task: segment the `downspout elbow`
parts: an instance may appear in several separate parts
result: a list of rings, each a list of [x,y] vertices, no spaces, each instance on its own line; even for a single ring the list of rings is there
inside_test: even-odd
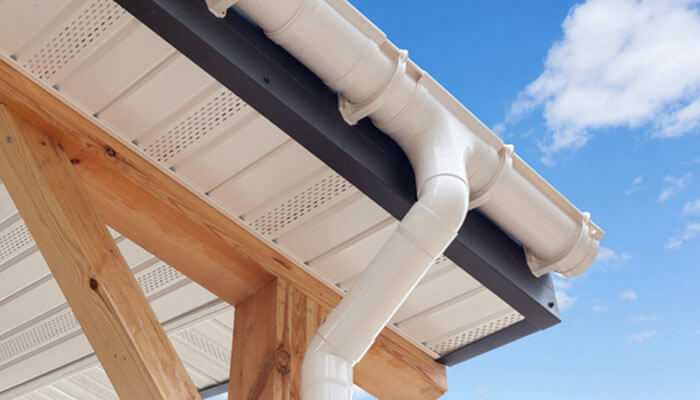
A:
[[[452,115],[439,106],[419,83],[413,100],[404,110],[391,121],[382,123],[383,127],[397,142],[407,155],[412,165],[415,175],[418,199],[414,208],[419,209],[423,208],[433,215],[432,221],[423,220],[419,226],[412,228],[410,222],[418,213],[418,209],[406,216],[402,222],[406,228],[417,235],[430,231],[434,241],[442,244],[435,257],[439,256],[452,241],[465,220],[469,207],[470,190],[467,170],[468,160],[474,153],[474,136]],[[412,115],[421,115],[429,121],[426,127],[413,133],[406,125],[413,125]],[[421,243],[428,243],[430,239],[420,239]]]
[[[459,230],[464,222],[468,211],[469,189],[466,180],[453,175],[435,175],[426,180],[421,187],[418,201],[414,207],[424,209],[426,213],[431,213],[430,217],[418,218],[418,211],[414,212],[402,221],[406,230],[417,236],[422,235],[428,235],[434,239],[425,238],[419,240],[425,247],[432,247],[431,254],[436,258],[440,256],[457,235]],[[436,242],[434,246],[427,245],[430,240]],[[417,225],[413,224],[414,219]]]

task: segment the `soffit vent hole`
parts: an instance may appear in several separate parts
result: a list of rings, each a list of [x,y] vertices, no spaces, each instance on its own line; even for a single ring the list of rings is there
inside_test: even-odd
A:
[[[433,264],[433,266],[437,266],[445,263],[450,261],[446,256],[442,255],[437,258]]]
[[[23,221],[19,221],[0,234],[0,265],[1,265],[10,260],[19,254],[35,245],[34,241],[28,229]]]
[[[21,332],[7,339],[0,343],[0,365],[5,363],[16,357],[26,353],[47,343],[79,329],[79,325],[73,314],[70,310],[65,310],[51,318],[43,321],[27,330]]]
[[[213,359],[221,362],[225,365],[230,365],[230,349],[216,342],[200,332],[195,328],[190,328],[182,331],[177,334],[178,337],[195,349]]]
[[[0,343],[0,366],[10,360],[44,346],[80,329],[79,325],[70,309],[66,309],[41,321],[25,330],[10,337]],[[145,271],[136,277],[137,281],[147,296],[152,295],[163,290],[177,282],[186,279],[182,274],[164,263],[160,263],[155,267]]]
[[[513,311],[499,318],[487,322],[471,329],[448,338],[436,344],[430,346],[430,349],[441,355],[444,355],[460,348],[466,346],[516,323],[525,319],[520,313]]]
[[[145,153],[159,163],[166,163],[189,146],[196,143],[208,134],[247,107],[246,103],[229,90],[225,89],[217,94],[209,101],[188,115],[145,148]]]
[[[324,205],[353,188],[351,184],[338,174],[334,173],[325,177],[274,208],[268,212],[257,218],[251,224],[252,228],[262,235],[270,237],[292,223],[296,221],[318,208]]]
[[[43,47],[29,57],[22,65],[36,77],[49,82],[54,76],[58,72],[79,54],[93,43],[112,26],[127,14],[125,10],[111,0],[98,0],[93,2],[87,7],[74,19],[64,26],[61,30],[45,43]]]
[[[160,262],[156,267],[139,274],[136,279],[143,290],[145,295],[148,296],[180,280],[185,279],[184,275],[183,275],[173,268],[166,264]]]

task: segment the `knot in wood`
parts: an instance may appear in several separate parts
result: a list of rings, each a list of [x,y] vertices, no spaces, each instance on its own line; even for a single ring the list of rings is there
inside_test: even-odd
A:
[[[289,352],[283,348],[278,348],[275,353],[275,367],[277,371],[281,374],[285,375],[290,373],[291,363],[291,356]]]

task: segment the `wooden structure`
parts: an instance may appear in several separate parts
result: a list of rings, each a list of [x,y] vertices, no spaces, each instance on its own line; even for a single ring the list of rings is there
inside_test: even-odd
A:
[[[337,303],[341,297],[215,210],[103,131],[73,111],[4,62],[0,66],[0,102],[3,106],[3,130],[11,130],[14,134],[5,136],[1,174],[25,219],[36,222],[29,226],[55,275],[64,265],[61,252],[76,240],[91,248],[95,239],[91,233],[107,234],[104,221],[234,306],[252,297],[275,296],[265,300],[279,308],[276,290],[271,292],[267,285],[279,278],[325,310]],[[61,285],[72,307],[77,310],[86,307],[78,317],[103,365],[117,354],[128,354],[131,359],[106,370],[118,392],[124,397],[137,387],[134,382],[149,382],[138,388],[141,398],[154,398],[170,382],[179,381],[169,389],[182,388],[179,398],[196,398],[183,377],[160,329],[152,323],[148,306],[138,288],[116,268],[102,269],[105,261],[98,253],[95,264],[77,265],[73,271],[59,272],[67,275],[67,281]],[[396,334],[387,331],[358,368],[357,377],[359,385],[380,398],[439,398],[446,389],[445,368],[414,349]],[[68,233],[82,235],[69,241],[59,229],[64,220],[58,220],[53,228],[44,226],[42,215],[51,216],[55,207],[61,208],[61,217],[75,224]],[[87,289],[91,290],[89,299],[102,293],[111,296],[97,311],[86,306],[97,304],[83,297]],[[113,308],[112,303],[143,311],[144,315],[131,316]],[[108,261],[121,268],[118,252],[107,246],[103,251],[115,257]],[[102,325],[111,314],[110,327],[121,326],[122,331],[91,329]],[[275,375],[264,375],[268,378],[251,385],[277,385]],[[29,183],[46,190],[33,193],[24,189]],[[269,399],[290,398],[276,389]],[[264,324],[270,316],[258,314],[263,320],[252,324]],[[155,363],[164,376],[152,373]],[[64,242],[52,243],[52,236],[63,238]],[[151,325],[152,332],[144,332],[145,321]],[[97,212],[84,205],[95,202]],[[45,152],[29,158],[38,148]],[[6,146],[22,147],[13,153]],[[144,396],[153,387],[154,397]],[[70,254],[76,260],[85,253]],[[91,231],[77,224],[89,224]],[[284,385],[290,392],[294,385]],[[46,153],[53,158],[45,162]]]

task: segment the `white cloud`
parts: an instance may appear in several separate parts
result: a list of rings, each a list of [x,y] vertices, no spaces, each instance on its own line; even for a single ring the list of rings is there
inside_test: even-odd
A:
[[[598,256],[598,260],[599,260],[603,262],[609,262],[618,258],[618,254],[613,250],[609,248],[601,246],[599,250]]]
[[[697,199],[692,201],[685,202],[682,212],[685,215],[691,215],[700,214],[700,198]]]
[[[664,202],[679,193],[683,191],[688,185],[692,178],[692,173],[688,173],[684,175],[679,177],[673,176],[668,176],[664,177],[664,186],[658,197],[658,202]]]
[[[683,232],[676,236],[672,237],[668,240],[666,244],[666,248],[670,250],[674,250],[680,248],[687,242],[697,238],[700,234],[700,222],[695,222],[687,224]]]
[[[633,179],[633,180],[630,186],[625,192],[626,195],[630,195],[640,190],[644,181],[644,177],[642,176],[638,176]]]
[[[559,289],[555,291],[555,293],[557,298],[557,302],[559,307],[562,311],[566,310],[570,308],[575,304],[576,298],[570,295],[568,291]]]
[[[571,282],[560,277],[555,275],[553,281],[555,289],[555,293],[560,310],[564,311],[572,307],[576,301],[576,298],[570,294]]]
[[[628,289],[620,293],[620,299],[624,301],[628,301],[630,302],[635,301],[638,299],[638,295],[636,291]]]
[[[697,100],[675,112],[665,116],[660,120],[657,135],[663,137],[674,137],[681,136],[699,127],[700,127],[700,99]]]
[[[598,256],[597,260],[603,263],[611,264],[623,262],[628,260],[632,257],[629,253],[625,252],[619,253],[612,249],[607,247],[601,246],[599,250]]]
[[[563,38],[551,47],[547,56],[542,74],[524,89],[513,104],[505,122],[507,124],[536,108],[542,107],[545,120],[552,133],[551,138],[541,145],[545,162],[561,150],[579,148],[586,144],[596,130],[602,128],[651,126],[657,137],[676,137],[690,132],[700,125],[700,21],[699,0],[588,0],[572,9],[563,23]]]
[[[657,331],[655,330],[645,330],[647,331],[642,331],[632,335],[628,336],[628,340],[633,343],[638,344],[644,343],[645,342],[651,339],[657,335]]]

